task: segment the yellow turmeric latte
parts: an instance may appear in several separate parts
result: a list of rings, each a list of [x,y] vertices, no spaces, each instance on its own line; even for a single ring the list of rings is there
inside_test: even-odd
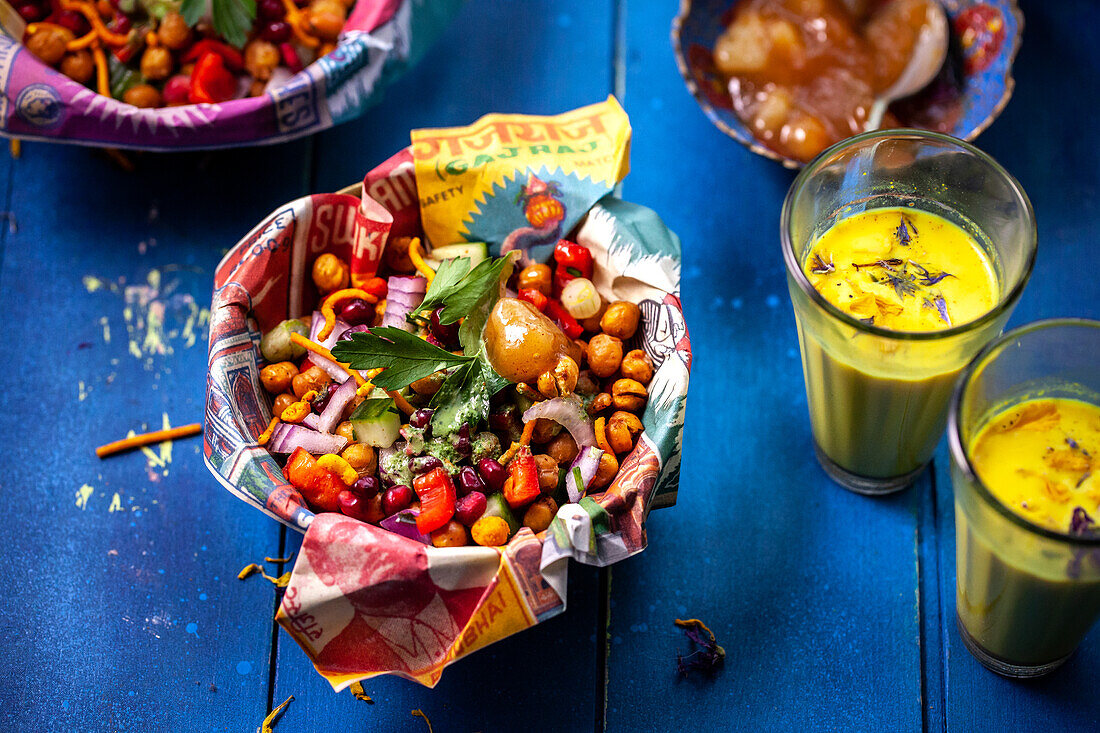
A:
[[[1006,506],[1032,523],[1057,531],[1079,532],[1100,518],[1100,479],[1095,475],[1100,466],[1100,406],[1065,397],[1028,400],[997,413],[973,439],[969,452],[974,470],[987,488]]]
[[[936,331],[974,320],[992,309],[998,298],[998,284],[992,261],[976,240],[962,228],[938,215],[910,208],[893,207],[868,210],[838,221],[813,244],[803,265],[810,283],[833,305],[864,322],[895,331]]]

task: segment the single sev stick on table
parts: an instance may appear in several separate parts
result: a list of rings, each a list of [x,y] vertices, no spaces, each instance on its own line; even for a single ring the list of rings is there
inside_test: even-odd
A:
[[[162,442],[195,435],[202,432],[202,427],[200,423],[194,423],[188,425],[136,435],[103,445],[94,450],[99,458],[104,458],[113,454]]]

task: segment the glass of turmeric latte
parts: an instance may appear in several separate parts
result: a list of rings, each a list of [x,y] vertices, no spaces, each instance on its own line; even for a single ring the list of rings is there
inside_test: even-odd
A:
[[[958,628],[969,650],[987,667],[1009,677],[1031,677],[1047,673],[1062,663],[1076,648],[1100,612],[1100,322],[1080,320],[1042,321],[1013,331],[990,344],[965,371],[951,403],[948,432],[955,498]]]
[[[789,287],[797,324],[815,453],[828,474],[842,486],[863,494],[886,494],[909,486],[930,460],[945,426],[949,398],[958,374],[984,344],[1001,332],[1030,274],[1036,250],[1036,229],[1031,205],[1018,183],[988,155],[955,138],[922,131],[894,130],[863,134],[831,147],[804,168],[791,187],[783,207],[781,233]]]

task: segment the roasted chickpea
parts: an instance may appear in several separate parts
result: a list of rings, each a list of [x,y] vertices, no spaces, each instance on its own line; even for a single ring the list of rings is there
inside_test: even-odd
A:
[[[377,458],[376,453],[373,447],[360,443],[353,443],[345,448],[341,455],[356,471],[360,476],[373,475],[377,468]]]
[[[123,95],[122,101],[135,107],[142,108],[155,108],[161,106],[162,100],[160,92],[154,87],[148,84],[137,84],[126,91]]]
[[[574,360],[567,356],[561,356],[553,369],[543,373],[538,377],[537,384],[538,390],[544,397],[551,398],[572,394],[576,386],[579,375],[579,368]]]
[[[600,321],[600,328],[607,334],[625,340],[631,338],[637,330],[640,318],[640,309],[636,304],[625,301],[617,301],[610,304]]]
[[[267,83],[259,80],[255,80],[250,84],[249,91],[249,96],[254,97],[261,96],[266,89]]]
[[[336,435],[346,438],[350,442],[354,442],[354,432],[352,424],[350,421],[342,421],[337,427],[335,431]]]
[[[542,497],[531,505],[524,514],[523,525],[529,528],[536,533],[546,530],[550,525],[558,509],[557,503],[550,497]]]
[[[283,410],[291,404],[297,402],[297,398],[293,395],[288,393],[283,393],[274,398],[272,409],[273,415],[277,417],[281,417]]]
[[[636,349],[627,353],[623,358],[620,368],[623,377],[632,379],[646,385],[650,382],[653,376],[653,365],[651,360],[644,350]]]
[[[623,352],[622,341],[616,336],[605,334],[600,334],[593,337],[589,343],[587,352],[589,368],[594,375],[603,378],[609,377],[617,371],[622,360]]]
[[[86,50],[79,50],[65,56],[61,62],[60,69],[62,73],[80,83],[84,83],[90,80],[95,72],[95,68],[92,54]]]
[[[399,274],[410,274],[416,270],[409,256],[410,237],[396,237],[388,240],[383,255],[384,262],[387,267]]]
[[[141,58],[140,66],[141,74],[147,79],[156,81],[167,79],[173,71],[173,60],[171,52],[165,47],[147,47]]]
[[[532,436],[532,442],[539,443],[547,443],[561,431],[561,426],[556,422],[544,418],[540,418],[536,420]]]
[[[533,289],[537,290],[546,296],[550,296],[552,291],[552,280],[551,269],[547,264],[532,264],[522,269],[518,277],[517,284],[517,290]]]
[[[594,488],[604,488],[610,484],[619,470],[619,463],[616,457],[608,453],[602,454],[598,468],[591,485]]]
[[[314,0],[310,4],[308,12],[310,24],[317,35],[325,40],[333,41],[337,39],[346,21],[347,12],[343,4],[337,0]]]
[[[270,79],[273,71],[278,67],[281,61],[281,56],[277,47],[270,42],[260,39],[254,39],[245,46],[244,53],[244,64],[247,71],[257,80],[266,81]],[[322,255],[322,257],[328,256],[335,258],[331,255]]]
[[[467,545],[470,541],[465,527],[457,521],[452,519],[446,524],[431,533],[432,542],[435,547],[458,547]]]
[[[441,371],[436,373],[415,381],[410,384],[411,389],[419,395],[428,396],[433,395],[438,392],[445,378]]]
[[[600,322],[609,305],[606,299],[602,299],[599,309],[596,314],[584,319],[580,319],[579,322],[584,329],[589,332],[595,333],[600,331]]]
[[[534,457],[538,470],[540,488],[544,491],[552,489],[556,487],[558,483],[559,473],[558,463],[552,456],[545,454],[536,454]]]
[[[266,390],[273,394],[283,393],[291,388],[291,380],[299,373],[296,365],[291,362],[280,362],[265,366],[260,373],[260,380]]]
[[[644,409],[648,396],[645,386],[636,380],[623,378],[615,381],[612,387],[612,402],[616,409],[637,412]]]
[[[180,50],[189,44],[191,40],[191,30],[182,15],[177,12],[167,12],[157,28],[157,33],[160,43],[167,48],[173,50]]]
[[[347,264],[334,255],[327,253],[318,257],[314,262],[312,269],[312,278],[315,285],[324,295],[347,287],[349,280],[349,270]]]
[[[305,371],[300,373],[292,378],[292,389],[295,395],[299,398],[310,390],[319,390],[328,384],[331,380],[328,374],[319,367],[313,366]]]
[[[66,28],[58,26],[39,26],[37,31],[27,39],[25,46],[33,54],[45,63],[51,66],[56,66],[64,57],[67,51],[66,44],[74,39],[74,34]]]
[[[110,0],[98,0],[95,4],[97,10],[101,16],[108,18],[112,17],[115,13],[115,9]]]
[[[643,426],[639,418],[634,414],[623,411],[616,411],[607,422],[605,432],[608,444],[616,454],[620,455],[629,452],[633,449],[636,438],[643,430]]]
[[[588,405],[587,410],[590,415],[594,415],[607,409],[612,406],[613,401],[611,395],[601,391]]]
[[[548,455],[559,464],[570,464],[578,455],[579,449],[571,434],[564,430],[546,444],[545,450]]]

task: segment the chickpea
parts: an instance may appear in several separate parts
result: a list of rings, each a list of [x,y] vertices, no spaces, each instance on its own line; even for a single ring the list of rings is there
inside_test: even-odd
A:
[[[557,512],[558,507],[556,502],[550,497],[543,497],[536,501],[529,507],[524,514],[523,525],[529,528],[536,533],[542,532],[549,527]]]
[[[616,336],[605,334],[600,334],[593,337],[589,343],[588,350],[588,361],[591,372],[597,376],[603,378],[609,377],[617,371],[622,360],[623,354],[622,341]]]
[[[308,11],[310,24],[317,35],[325,40],[333,41],[337,39],[346,21],[347,11],[342,3],[337,0],[312,0]]]
[[[600,328],[607,334],[625,340],[631,338],[637,330],[640,318],[640,309],[636,304],[625,301],[616,301],[609,305],[607,310],[600,320]]]
[[[547,455],[559,464],[570,464],[578,455],[579,449],[571,434],[564,430],[548,442],[545,448]]]
[[[262,95],[266,89],[267,83],[259,80],[253,80],[249,88],[249,97],[257,97]]]
[[[433,395],[438,392],[445,378],[442,372],[438,372],[411,383],[410,388],[419,395],[428,396]]]
[[[383,255],[384,264],[390,269],[399,274],[410,274],[416,270],[409,256],[410,237],[397,237],[388,239]]]
[[[608,453],[601,454],[600,462],[595,475],[591,484],[591,488],[603,488],[609,485],[615,477],[619,469],[619,463],[616,457]]]
[[[60,69],[63,74],[80,83],[84,83],[90,80],[95,72],[95,68],[92,54],[86,50],[79,50],[65,56],[61,62]]]
[[[350,421],[342,421],[337,427],[335,431],[336,435],[346,438],[350,442],[354,442],[354,432],[352,424]]]
[[[532,289],[537,290],[546,296],[550,296],[552,291],[552,279],[551,270],[549,266],[545,264],[533,264],[526,267],[520,272],[517,282],[517,289],[520,290]]]
[[[644,350],[636,349],[627,353],[624,357],[620,366],[620,370],[623,377],[637,381],[645,385],[649,383],[653,376],[653,365],[651,360]]]
[[[538,391],[544,396],[550,398],[572,394],[576,386],[579,375],[579,368],[574,360],[567,356],[562,356],[558,360],[554,368],[540,375],[537,380]]]
[[[270,42],[260,39],[254,39],[245,46],[244,53],[244,64],[247,71],[257,80],[266,81],[270,79],[273,71],[281,63],[281,56],[277,47]],[[322,257],[330,257],[337,259],[332,255],[322,255]],[[316,262],[313,270],[316,274]]]
[[[318,257],[315,261],[312,268],[312,278],[314,283],[324,295],[347,287],[349,280],[349,270],[347,264],[334,255],[326,253]]]
[[[283,393],[291,388],[291,380],[299,373],[296,365],[291,362],[285,361],[265,366],[260,373],[260,380],[266,390],[273,394]]]
[[[161,106],[162,100],[160,92],[154,87],[148,84],[137,84],[126,91],[123,95],[122,101],[135,107],[142,108],[155,108]]]
[[[181,50],[191,42],[191,30],[180,12],[167,12],[157,28],[157,33],[160,43],[165,47],[172,50]]]
[[[554,458],[549,455],[543,454],[536,454],[534,457],[538,470],[540,488],[544,491],[553,489],[558,485],[559,473],[558,463]]]
[[[111,18],[115,13],[115,9],[110,0],[97,0],[96,4],[96,9],[102,17]]]
[[[304,372],[302,372],[292,378],[292,390],[299,399],[310,390],[319,390],[328,384],[331,380],[328,374],[318,366],[312,366]]]
[[[74,39],[74,34],[65,27],[40,26],[38,30],[28,38],[25,45],[30,52],[48,65],[55,66],[63,59],[67,51],[66,44]]]
[[[174,64],[171,52],[165,47],[147,47],[141,58],[140,67],[142,76],[150,80],[165,80],[172,74]]]
[[[645,386],[636,380],[623,378],[615,381],[612,387],[612,402],[616,409],[637,412],[644,409],[648,396]]]
[[[532,442],[541,444],[548,442],[562,430],[561,425],[554,421],[539,417],[536,421],[532,437]]]
[[[432,543],[434,547],[460,547],[469,544],[469,538],[465,527],[457,521],[452,519],[446,524],[431,533]]]
[[[280,417],[285,409],[285,408],[298,401],[294,395],[287,393],[281,393],[273,401],[272,411],[275,416]]]
[[[370,446],[360,443],[353,443],[345,448],[341,455],[356,471],[360,476],[373,475],[377,468],[377,458],[375,450]]]
[[[617,455],[628,453],[633,449],[636,438],[643,430],[643,426],[639,418],[634,414],[623,411],[616,411],[607,422],[606,429],[606,436],[608,444]]]
[[[611,395],[604,392],[598,393],[588,406],[587,410],[590,415],[594,415],[607,409],[612,406],[613,400]]]
[[[579,322],[585,330],[585,331],[595,333],[600,331],[600,322],[608,307],[608,303],[604,298],[601,302],[600,307],[596,314],[587,318],[578,320]]]

